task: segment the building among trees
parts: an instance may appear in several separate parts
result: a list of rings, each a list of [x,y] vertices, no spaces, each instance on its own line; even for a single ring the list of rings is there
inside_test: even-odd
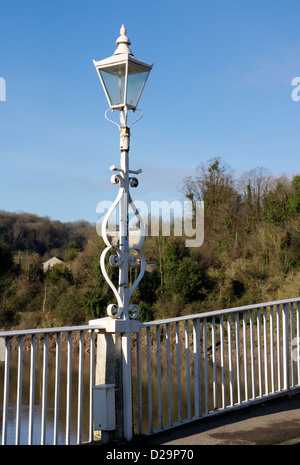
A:
[[[64,262],[56,257],[52,257],[52,258],[43,263],[43,269],[44,273],[45,273],[51,269],[54,265],[59,265],[64,263]]]

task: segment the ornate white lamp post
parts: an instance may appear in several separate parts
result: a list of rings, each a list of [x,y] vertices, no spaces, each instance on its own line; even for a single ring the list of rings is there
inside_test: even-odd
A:
[[[128,110],[138,111],[137,106],[152,66],[135,58],[129,48],[130,41],[126,35],[126,30],[123,24],[120,31],[121,34],[116,43],[118,46],[113,56],[100,61],[93,61],[103,87],[110,107],[105,113],[105,118],[119,126],[120,136],[120,147],[121,155],[119,169],[114,165],[109,169],[119,173],[113,175],[111,179],[113,184],[119,184],[119,191],[116,199],[107,213],[102,224],[102,236],[107,246],[101,254],[100,264],[103,275],[113,291],[118,304],[110,304],[107,309],[108,315],[112,317],[107,326],[109,332],[121,333],[122,345],[123,431],[125,439],[130,440],[132,436],[132,395],[131,372],[131,332],[139,332],[139,326],[135,321],[139,312],[138,306],[129,304],[133,292],[142,278],[145,268],[145,259],[140,247],[143,242],[145,234],[143,222],[132,200],[130,193],[130,187],[138,187],[138,178],[130,176],[139,174],[141,170],[135,171],[129,170],[129,149],[130,127],[142,117],[142,112],[140,117],[128,126],[127,120]],[[131,207],[140,224],[141,236],[139,243],[135,247],[130,247],[128,220],[129,207]],[[118,246],[109,241],[107,228],[109,219],[119,204],[119,241]],[[110,265],[119,267],[118,290],[107,274],[105,266],[105,260],[107,253],[112,250],[116,253],[109,257]],[[129,266],[136,266],[138,261],[139,256],[140,268],[139,277],[129,289]],[[116,110],[120,112],[120,125],[107,117],[107,112]]]
[[[105,114],[107,119],[107,112],[116,110],[120,111],[120,125],[110,120],[119,126],[120,134],[120,148],[121,152],[120,169],[112,165],[111,170],[119,172],[111,178],[112,183],[119,184],[119,192],[117,198],[105,217],[102,224],[102,236],[107,246],[101,256],[100,265],[105,278],[115,294],[118,304],[110,304],[107,311],[110,316],[117,319],[135,319],[138,315],[138,306],[129,304],[131,295],[143,276],[145,267],[145,260],[140,248],[144,238],[143,224],[130,195],[129,187],[137,187],[139,181],[134,177],[130,177],[130,174],[139,174],[142,170],[134,171],[129,170],[129,149],[130,129],[127,125],[128,110],[137,111],[137,106],[152,66],[135,58],[129,48],[130,41],[126,35],[126,30],[123,24],[120,31],[121,34],[116,43],[118,46],[113,56],[100,61],[93,61],[98,73],[110,107]],[[140,221],[141,237],[139,244],[135,247],[129,248],[128,214],[129,204]],[[119,247],[113,245],[107,236],[107,226],[109,218],[119,203]],[[105,259],[107,252],[112,249],[117,253],[109,258],[111,265],[119,267],[119,282],[117,290],[107,274],[105,267]],[[139,254],[141,266],[140,273],[135,283],[128,290],[128,267],[137,265],[137,257],[134,250]],[[142,115],[135,122],[140,119]]]

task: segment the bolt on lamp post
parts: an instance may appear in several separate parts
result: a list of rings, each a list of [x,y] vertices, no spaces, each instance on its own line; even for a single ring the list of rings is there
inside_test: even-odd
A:
[[[122,24],[119,37],[116,42],[117,48],[112,57],[99,61],[93,61],[99,76],[110,107],[105,113],[106,119],[118,125],[120,132],[120,147],[121,153],[120,168],[116,168],[114,164],[110,169],[120,173],[111,177],[111,182],[119,185],[119,193],[114,203],[107,213],[102,224],[102,235],[107,247],[102,253],[100,262],[102,273],[112,289],[116,297],[118,305],[113,304],[109,305],[107,311],[110,316],[116,319],[133,319],[137,317],[139,311],[137,305],[129,305],[131,295],[143,276],[145,268],[145,260],[140,248],[145,236],[142,220],[131,198],[129,187],[137,187],[139,181],[134,177],[130,177],[130,174],[139,174],[142,170],[134,171],[129,170],[129,149],[130,127],[143,116],[142,115],[128,127],[127,122],[128,110],[138,111],[137,106],[152,66],[134,57],[129,47],[131,43],[127,36],[125,28]],[[129,248],[129,237],[128,218],[129,204],[140,222],[141,238],[138,246]],[[106,230],[109,218],[119,203],[119,247],[117,247],[108,239]],[[105,259],[107,252],[112,249],[117,253],[109,258],[110,265],[119,266],[119,282],[117,290],[107,274],[105,267]],[[138,253],[141,265],[139,276],[133,285],[128,290],[128,276],[129,266],[137,266],[137,255],[131,254],[134,250]],[[107,111],[119,110],[121,126],[107,117]]]
[[[132,397],[131,362],[131,332],[139,332],[139,325],[136,319],[139,313],[138,306],[129,304],[133,292],[142,278],[145,270],[145,259],[140,247],[144,240],[145,234],[143,221],[131,198],[130,187],[138,187],[138,178],[130,176],[139,174],[141,170],[133,171],[129,169],[129,151],[130,127],[142,117],[142,111],[136,109],[152,66],[135,58],[129,48],[130,41],[126,35],[126,30],[123,24],[116,45],[118,46],[113,56],[100,61],[93,61],[106,95],[110,107],[105,113],[105,117],[119,127],[120,135],[120,169],[114,165],[109,169],[119,173],[113,175],[110,181],[114,184],[119,184],[119,191],[117,197],[105,216],[103,220],[101,232],[104,241],[107,246],[101,254],[100,264],[103,275],[113,291],[118,304],[110,304],[107,309],[107,313],[111,317],[106,327],[106,332],[121,333],[122,381],[122,405],[122,428],[125,439],[129,441],[132,437]],[[141,236],[138,244],[132,248],[129,243],[129,227],[128,223],[129,207],[132,209],[140,224]],[[119,204],[119,242],[118,247],[110,241],[107,235],[107,229],[109,218]],[[112,250],[116,253],[109,256],[109,264],[119,268],[118,290],[107,274],[105,266],[105,260],[107,253]],[[137,255],[140,262],[140,272],[135,282],[129,287],[129,267],[138,265]],[[127,119],[129,110],[140,112],[141,116],[128,126]],[[120,111],[120,125],[107,117],[107,111]]]

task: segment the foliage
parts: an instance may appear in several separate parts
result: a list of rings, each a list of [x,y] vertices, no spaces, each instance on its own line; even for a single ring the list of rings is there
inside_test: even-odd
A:
[[[299,280],[300,266],[300,174],[290,179],[286,176],[272,177],[265,168],[257,167],[235,178],[230,168],[219,157],[199,166],[193,176],[184,179],[180,190],[195,208],[195,201],[205,200],[205,232],[204,243],[201,247],[187,248],[183,237],[165,236],[148,236],[142,248],[147,262],[151,264],[133,295],[131,302],[139,305],[139,321],[145,321],[224,308],[298,296],[300,292]],[[87,222],[63,223],[25,213],[10,213],[1,211],[0,219],[0,326],[4,328],[15,326],[27,327],[86,323],[89,319],[105,317],[107,305],[116,301],[100,270],[99,257],[106,246],[94,227]],[[41,264],[53,256],[64,258],[64,264],[54,267],[44,274]],[[118,268],[107,266],[109,274],[116,285],[118,279]],[[129,281],[131,286],[140,271],[134,266],[130,271]]]
[[[75,243],[81,248],[93,228],[88,222],[82,221],[63,223],[59,221],[52,221],[47,217],[42,218],[32,214],[26,213],[13,213],[0,211],[0,241],[7,245],[12,253],[19,251],[35,252],[44,257],[45,261],[53,255],[63,256],[64,251],[69,243]],[[52,251],[56,251],[55,255]]]
[[[6,273],[11,269],[13,264],[12,255],[9,249],[1,242],[0,243],[0,276]]]
[[[68,267],[64,266],[55,265],[47,272],[48,278],[51,282],[51,283],[56,284],[62,279],[66,280],[69,284],[72,284],[73,278],[72,274]]]
[[[81,250],[80,246],[77,244],[73,242],[69,244],[68,245],[64,252],[64,259],[66,262],[70,262],[73,261]]]

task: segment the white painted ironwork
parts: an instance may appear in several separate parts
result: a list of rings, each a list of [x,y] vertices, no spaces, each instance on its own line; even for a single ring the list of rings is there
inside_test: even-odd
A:
[[[15,444],[19,446],[20,440],[21,416],[22,394],[22,385],[23,363],[23,336],[21,336],[19,341],[18,352],[18,369],[17,390],[17,398],[16,419],[16,437]]]
[[[71,396],[72,392],[71,388],[72,384],[72,333],[70,330],[68,333],[68,349],[67,355],[68,353],[67,366],[67,392],[66,413],[66,445],[70,445],[70,434],[71,412]]]
[[[4,373],[3,388],[2,421],[2,444],[24,444],[25,438],[22,434],[22,427],[28,428],[27,445],[40,444],[77,444],[83,442],[82,418],[83,414],[83,387],[84,347],[84,334],[90,338],[89,378],[84,381],[89,384],[88,431],[85,431],[84,441],[92,441],[93,437],[92,400],[91,394],[94,383],[95,344],[94,335],[96,331],[105,330],[104,322],[99,322],[94,326],[87,325],[81,326],[54,328],[45,328],[28,330],[0,332],[0,337],[5,339],[5,352]],[[49,354],[49,338],[56,338],[55,351],[55,374],[51,391],[54,391],[54,405],[49,407],[49,395],[50,385],[48,360]],[[67,345],[66,350],[68,362],[67,371],[67,391],[62,393],[61,362],[62,342],[61,337],[64,332],[67,336]],[[78,383],[77,406],[77,418],[76,437],[71,433],[72,381]],[[24,389],[23,373],[24,369],[24,349],[25,339],[30,349],[29,375],[28,379],[29,385]],[[36,368],[37,337],[42,340],[42,372],[40,378]],[[62,419],[59,415],[61,396],[65,396],[66,409],[65,432],[64,441],[62,437]],[[17,342],[17,370],[11,362],[12,340]],[[78,354],[78,370],[74,369],[72,362],[72,353],[75,349]],[[35,390],[36,382],[41,386],[41,393],[40,404],[36,404],[39,397]],[[72,343],[74,333],[79,334],[79,342],[78,346]],[[12,403],[10,393],[16,390],[15,407]],[[8,414],[9,409],[15,412],[15,422]],[[53,437],[51,438],[49,431],[49,420],[53,427]],[[35,413],[35,409],[41,410],[41,418]],[[14,427],[15,431],[14,437],[10,434]],[[39,432],[38,436],[33,434],[34,430]],[[28,392],[28,399],[24,396]],[[75,381],[75,372],[78,377]],[[10,378],[15,381],[9,382]],[[28,404],[28,409],[24,408]]]
[[[8,405],[9,385],[10,363],[10,338],[6,336],[5,343],[5,354],[4,389],[3,401],[3,405],[2,432],[2,445],[8,444],[7,443],[8,418]]]
[[[144,275],[146,262],[143,254],[140,248],[145,238],[145,231],[142,219],[131,197],[130,191],[130,187],[138,187],[138,181],[136,177],[130,177],[131,173],[138,174],[141,170],[132,172],[129,168],[129,147],[130,129],[126,126],[127,122],[127,107],[125,110],[120,112],[120,118],[122,125],[120,127],[120,146],[121,150],[120,169],[116,168],[114,164],[111,168],[112,171],[117,171],[120,173],[112,175],[111,182],[114,184],[119,184],[119,191],[115,201],[105,216],[102,225],[102,236],[107,247],[103,251],[100,258],[100,266],[103,274],[107,282],[111,288],[117,300],[117,304],[110,304],[107,309],[108,316],[116,320],[120,320],[125,322],[124,331],[122,335],[123,395],[123,402],[124,408],[123,415],[124,419],[123,426],[124,437],[129,441],[132,437],[132,418],[131,365],[131,328],[129,322],[136,319],[139,314],[139,307],[135,304],[130,304],[131,296]],[[140,225],[141,234],[139,243],[133,247],[129,247],[129,227],[128,222],[129,208],[130,206]],[[119,237],[118,246],[114,244],[108,236],[107,226],[110,218],[117,206],[119,206],[119,229],[118,233]],[[105,259],[109,252],[114,252],[109,258],[109,264],[119,268],[118,289],[111,280],[106,269]],[[133,284],[129,288],[129,268],[140,265],[139,275]]]
[[[31,338],[31,346],[30,369],[30,388],[29,411],[29,417],[28,440],[28,445],[32,445],[33,443],[33,425],[34,421],[33,416],[34,403],[35,393],[35,371],[36,349],[36,336],[34,333]]]
[[[77,444],[81,444],[82,440],[82,409],[83,387],[83,351],[84,347],[83,346],[84,342],[83,340],[84,332],[80,330],[79,351],[79,356],[78,377],[78,401],[77,399],[78,405],[77,426]]]
[[[140,349],[137,359],[137,382],[141,387],[141,379],[147,366],[148,396],[142,399],[142,388],[136,391],[137,397],[135,407],[138,411],[139,434],[151,434],[198,419],[243,407],[300,389],[299,337],[300,305],[300,298],[270,302],[144,323],[140,324],[139,344],[147,337],[147,349],[144,354]],[[161,373],[166,373],[167,386],[165,389]],[[157,400],[152,397],[153,389],[158,393]],[[193,338],[189,337],[191,324],[193,328]],[[148,406],[147,411],[141,408],[146,402]]]
[[[110,169],[119,173],[111,176],[111,182],[119,185],[119,191],[115,200],[102,221],[101,233],[104,241],[107,246],[101,254],[100,265],[104,277],[111,288],[117,300],[117,304],[110,304],[107,310],[108,316],[118,319],[136,319],[139,313],[138,305],[129,305],[131,296],[142,278],[145,270],[145,258],[140,248],[144,240],[145,232],[143,221],[131,197],[130,187],[134,188],[138,186],[138,181],[136,177],[131,177],[130,174],[139,174],[142,170],[133,171],[129,169],[130,127],[142,117],[142,111],[140,117],[128,125],[128,110],[140,111],[136,107],[151,69],[153,65],[149,65],[135,58],[129,47],[131,42],[126,35],[126,27],[122,25],[119,38],[116,43],[118,46],[113,56],[100,61],[93,61],[99,76],[110,107],[105,113],[105,118],[118,126],[120,134],[120,147],[121,155],[119,169],[114,164]],[[139,228],[141,232],[139,243],[133,247],[129,247],[129,227],[128,222],[129,208],[131,208],[139,223]],[[115,211],[119,206],[118,247],[108,236],[108,223],[111,216]],[[112,281],[106,269],[105,259],[112,250],[114,254],[109,256],[109,265],[119,267],[118,289]],[[140,271],[135,283],[129,288],[128,276],[129,267],[137,266],[139,261]],[[120,113],[120,124],[109,118],[106,113],[117,109]],[[135,103],[128,100],[127,96],[138,89],[138,94],[135,99]],[[137,80],[131,81],[132,75],[141,77],[140,85],[137,85]],[[112,101],[117,94],[119,98],[118,103]],[[109,88],[106,81],[108,78]]]
[[[136,356],[130,351],[132,334],[122,330],[123,376],[135,398],[134,409],[137,413],[138,434],[149,434],[202,418],[245,406],[300,389],[299,340],[300,298],[286,300],[198,314],[139,324],[140,330],[136,335],[137,339],[136,352],[137,376],[136,387],[131,385],[131,357]],[[28,425],[28,444],[34,444],[33,431],[39,428],[40,444],[59,444],[58,429],[62,435],[61,418],[58,424],[61,396],[66,395],[65,444],[77,443],[93,440],[92,395],[95,370],[94,366],[95,332],[100,330],[105,333],[109,317],[84,326],[1,332],[0,337],[5,338],[5,351],[2,420],[2,444],[14,443],[19,444],[24,443],[23,424]],[[87,331],[90,338],[89,401],[86,413],[83,409],[83,372],[84,360],[83,353],[84,335]],[[66,336],[65,346],[67,355],[67,385],[64,393],[61,388],[61,357],[64,332]],[[29,390],[23,388],[24,362],[23,352],[25,342],[30,347]],[[34,414],[35,385],[38,381],[41,388],[41,424]],[[48,365],[49,344],[55,336],[55,375],[51,378]],[[42,342],[43,370],[39,380],[36,365],[37,338]],[[135,418],[124,405],[124,433],[130,433]],[[76,436],[71,437],[71,402],[77,402]],[[15,423],[8,415],[8,409],[14,408],[10,403],[10,390],[16,391],[15,406]],[[17,340],[17,368],[11,362],[12,340]],[[83,437],[82,420],[85,413],[89,415],[88,430]],[[49,408],[48,392],[53,381],[54,406]],[[54,425],[52,439],[47,431],[48,420]],[[76,372],[77,395],[71,389]],[[74,349],[78,354],[78,367],[74,365]],[[146,390],[141,389],[146,368]],[[28,403],[28,414],[21,408]],[[14,436],[7,434],[14,427]],[[24,420],[24,415],[28,415],[28,421]],[[75,331],[80,337],[75,339]]]
[[[146,264],[144,256],[140,248],[145,238],[145,228],[141,217],[131,197],[130,188],[135,188],[139,185],[137,178],[130,175],[142,173],[140,169],[135,171],[129,170],[130,127],[142,118],[142,114],[129,125],[128,120],[128,110],[138,111],[137,106],[150,72],[153,66],[135,58],[129,47],[131,43],[126,34],[126,27],[122,25],[119,37],[116,42],[117,48],[112,56],[100,61],[93,61],[109,104],[111,111],[120,110],[120,124],[107,117],[108,109],[105,113],[105,118],[119,127],[120,139],[120,169],[113,165],[111,170],[119,173],[111,176],[111,183],[119,185],[119,193],[104,218],[101,229],[101,233],[106,246],[100,257],[100,265],[103,275],[113,292],[117,302],[109,305],[107,309],[108,315],[114,319],[123,321],[122,336],[122,361],[123,371],[122,378],[123,406],[123,431],[125,439],[130,440],[132,436],[131,350],[131,333],[134,327],[129,320],[135,320],[139,314],[138,305],[129,303],[132,295],[144,274]],[[138,245],[132,246],[129,242],[129,213],[130,207],[138,221],[140,232],[140,239]],[[119,208],[118,244],[108,237],[108,221],[117,208]],[[109,265],[119,268],[118,287],[113,282],[106,268],[106,257],[109,257]],[[140,268],[138,277],[129,288],[129,267],[139,266]]]
[[[90,443],[92,441],[94,436],[93,431],[93,400],[92,396],[95,377],[95,331],[91,331],[90,336],[90,365],[89,392],[89,439]]]
[[[58,428],[59,418],[59,401],[60,395],[59,397],[60,391],[60,369],[61,347],[61,335],[62,334],[58,333],[56,339],[56,353],[55,376],[55,401],[54,424],[54,436],[53,443],[54,445],[58,444],[58,434],[59,426]]]
[[[107,247],[102,252],[100,260],[100,267],[105,278],[112,290],[117,300],[117,304],[109,304],[107,311],[108,315],[117,319],[136,319],[139,313],[138,305],[129,305],[131,296],[142,278],[145,271],[145,258],[140,248],[145,238],[145,227],[142,219],[132,199],[129,188],[138,186],[138,180],[134,177],[128,177],[132,172],[129,168],[129,159],[128,155],[130,134],[129,127],[125,126],[119,126],[120,130],[121,144],[121,153],[120,170],[113,165],[110,170],[119,171],[119,174],[114,174],[111,178],[112,184],[119,184],[119,190],[118,195],[103,219],[101,230],[103,239]],[[129,231],[128,222],[129,206],[139,222],[141,234],[139,242],[135,247],[129,247]],[[109,237],[108,223],[110,218],[119,205],[119,223],[118,240],[119,246],[116,246]],[[109,252],[116,252],[108,258],[111,266],[119,267],[119,276],[118,289],[110,278],[106,269],[105,259]],[[129,266],[133,267],[138,265],[138,260],[140,267],[139,276],[129,289],[128,277]],[[141,170],[133,172],[136,173],[141,172]],[[126,120],[121,118],[121,121]]]

